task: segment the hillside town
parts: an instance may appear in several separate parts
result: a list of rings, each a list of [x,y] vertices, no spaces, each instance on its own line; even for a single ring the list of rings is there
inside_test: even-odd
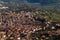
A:
[[[38,11],[30,11],[26,10],[25,12],[25,10],[13,11],[6,9],[8,10],[0,10],[0,40],[56,40],[54,39],[59,40],[60,40],[59,36],[60,38],[60,22],[52,22],[51,20],[52,18],[48,17],[50,18],[46,18],[46,15],[50,15],[47,13],[49,13],[47,10],[46,13],[42,10]],[[52,13],[50,13],[50,14],[51,14]]]
[[[22,7],[19,7],[21,5],[14,2],[14,3],[13,2],[7,2],[6,3],[0,0],[0,40],[60,40],[60,12],[57,12],[57,10],[54,10],[54,9],[50,10],[47,8],[47,9],[43,9],[43,8],[37,8],[35,9],[35,8],[32,8],[32,6],[27,6],[24,3]],[[24,0],[22,1],[23,2],[23,1],[26,2],[26,1],[25,1]],[[9,3],[11,4],[9,5]],[[33,5],[34,7],[35,5]],[[26,6],[26,7],[25,6]]]

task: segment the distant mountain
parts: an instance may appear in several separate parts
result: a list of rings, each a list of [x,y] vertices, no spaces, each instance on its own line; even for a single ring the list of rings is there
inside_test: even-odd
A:
[[[41,8],[42,6],[42,8],[55,9],[60,10],[60,0],[2,0],[0,1],[11,3],[10,6],[12,5],[12,6],[16,5],[15,6],[17,5],[15,3],[19,4],[21,6],[26,7],[24,6],[34,7]],[[9,5],[9,4],[8,3],[8,5]]]
[[[22,2],[27,1],[29,3],[40,3],[42,5],[47,5],[59,2],[59,0],[2,0],[0,1],[9,2],[20,2],[24,1]]]
[[[42,5],[49,5],[50,4],[57,3],[57,0],[28,0],[28,2],[33,3],[40,3]]]
[[[6,2],[12,1],[10,0],[0,0]]]

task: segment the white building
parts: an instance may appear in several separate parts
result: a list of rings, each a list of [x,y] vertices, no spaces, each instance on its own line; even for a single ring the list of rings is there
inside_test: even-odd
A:
[[[7,7],[2,4],[5,4],[0,2],[0,9],[8,9],[8,7]]]

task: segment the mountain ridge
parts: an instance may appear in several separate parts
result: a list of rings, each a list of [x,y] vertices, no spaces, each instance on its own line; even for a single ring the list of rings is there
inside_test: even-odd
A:
[[[37,0],[0,0],[4,2],[8,2],[9,3],[8,5],[10,4],[11,7],[12,4],[14,4],[14,3],[18,3],[20,6],[26,7],[27,5],[28,7],[33,7],[33,8],[36,7],[36,8],[49,8],[49,9],[54,9],[54,8],[57,9],[57,10],[60,9],[60,0],[38,0],[38,1]],[[11,3],[11,4],[10,3]]]
[[[40,3],[42,5],[47,5],[59,2],[59,0],[2,0],[0,1],[9,2],[18,2],[16,3],[21,2],[25,2],[25,1],[29,3]]]

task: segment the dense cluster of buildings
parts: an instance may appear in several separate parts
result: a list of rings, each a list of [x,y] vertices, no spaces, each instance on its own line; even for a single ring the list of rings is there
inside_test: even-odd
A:
[[[59,36],[60,38],[60,26],[59,28],[60,24],[59,22],[50,22],[50,19],[46,19],[45,14],[42,10],[42,12],[34,11],[18,11],[4,10],[0,10],[0,40],[55,40],[55,35],[57,39],[58,40],[60,40]],[[47,11],[46,13],[48,13]],[[54,36],[54,37],[53,38],[53,36]]]

